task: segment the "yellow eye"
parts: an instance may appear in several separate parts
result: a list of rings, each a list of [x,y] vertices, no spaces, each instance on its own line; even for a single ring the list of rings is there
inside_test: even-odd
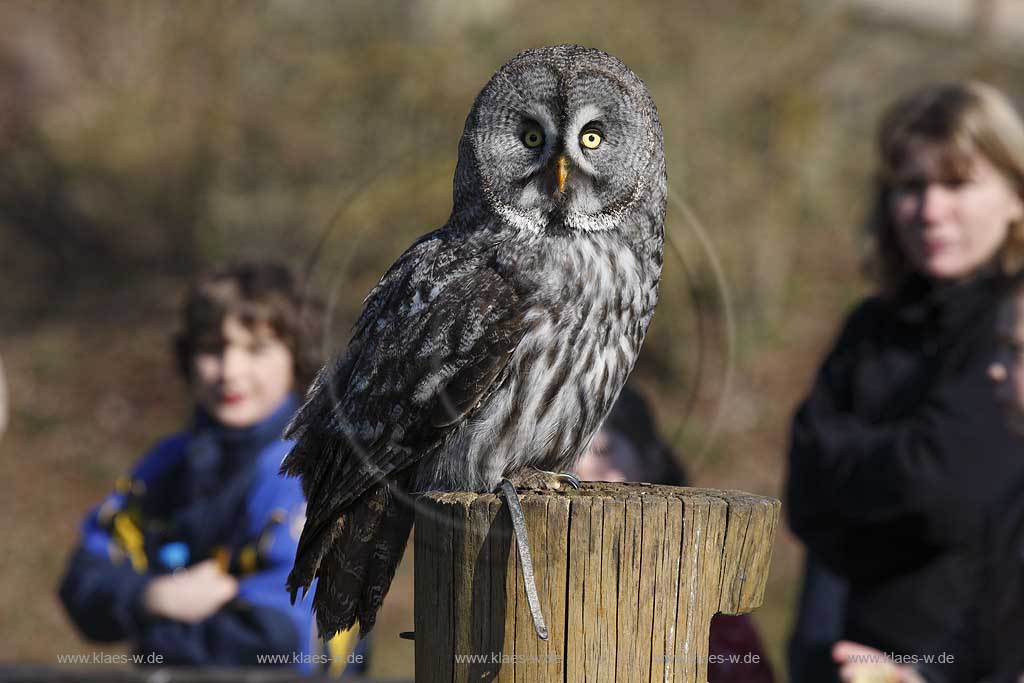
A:
[[[588,129],[581,134],[580,138],[580,142],[586,149],[595,149],[601,144],[602,140],[600,132],[594,129]]]
[[[536,129],[528,129],[523,136],[523,142],[527,148],[536,148],[542,145],[544,141],[544,137],[542,132]]]

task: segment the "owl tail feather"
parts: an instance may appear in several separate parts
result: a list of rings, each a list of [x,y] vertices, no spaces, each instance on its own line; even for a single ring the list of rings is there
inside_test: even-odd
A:
[[[320,636],[327,640],[337,632],[350,629],[358,620],[362,637],[373,628],[377,614],[403,555],[414,520],[414,510],[408,502],[394,495],[389,484],[378,484],[370,489],[350,506],[337,522],[336,533],[321,531],[304,545],[304,550],[298,558],[288,581],[289,588],[294,591],[299,586],[308,586],[315,574],[318,578],[313,604]]]

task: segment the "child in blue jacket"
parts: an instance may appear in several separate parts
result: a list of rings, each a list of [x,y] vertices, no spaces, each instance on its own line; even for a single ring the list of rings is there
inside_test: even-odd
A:
[[[271,264],[241,264],[212,271],[194,283],[184,305],[183,328],[176,341],[177,360],[195,403],[195,417],[189,428],[158,443],[84,521],[80,545],[74,553],[58,592],[70,616],[86,638],[102,641],[129,640],[144,662],[171,665],[288,665],[304,671],[323,668],[332,653],[322,651],[313,629],[309,602],[292,604],[284,587],[304,520],[305,503],[298,481],[278,475],[279,464],[291,446],[280,437],[298,405],[296,393],[318,364],[313,348],[316,311],[302,301],[288,269]]]

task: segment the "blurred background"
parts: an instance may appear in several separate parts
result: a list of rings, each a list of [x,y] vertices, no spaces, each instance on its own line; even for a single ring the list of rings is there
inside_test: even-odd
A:
[[[85,510],[99,501],[154,440],[184,424],[189,408],[169,352],[183,286],[204,265],[231,258],[279,257],[307,275],[312,289],[331,304],[330,350],[340,350],[365,293],[413,239],[448,218],[457,142],[473,97],[497,67],[521,49],[574,41],[613,53],[633,68],[653,92],[664,126],[671,189],[668,255],[659,309],[634,376],[697,484],[781,496],[789,419],[849,305],[868,288],[858,271],[859,228],[871,188],[872,134],[877,114],[896,94],[925,81],[970,77],[989,79],[1020,102],[1024,92],[1024,4],[1016,0],[631,0],[627,2],[259,0],[234,1],[0,0],[0,347],[11,400],[10,424],[0,443],[8,490],[0,501],[6,559],[0,569],[0,660],[55,664],[55,653],[94,650],[72,630],[54,591]],[[777,542],[766,604],[754,615],[781,677],[802,551],[785,530]],[[396,635],[413,627],[410,552],[378,621],[371,676],[411,678],[413,646]]]

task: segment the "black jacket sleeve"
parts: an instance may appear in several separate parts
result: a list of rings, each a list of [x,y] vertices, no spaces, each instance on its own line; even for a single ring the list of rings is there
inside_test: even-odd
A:
[[[997,658],[994,645],[992,598],[1001,592],[1000,587],[995,584],[997,573],[994,566],[996,534],[996,517],[989,516],[966,555],[966,579],[971,597],[968,602],[962,620],[927,655],[930,660],[921,661],[914,666],[928,683],[977,683],[981,681],[989,681]]]
[[[965,543],[978,526],[978,512],[1006,472],[999,462],[1006,457],[1007,432],[986,374],[992,351],[988,344],[967,341],[932,366],[936,374],[923,398],[908,414],[897,419],[873,421],[857,413],[854,376],[875,331],[877,307],[868,304],[854,312],[821,369],[809,396],[798,410],[792,426],[787,494],[791,529],[827,564],[846,577],[872,579],[899,573],[948,548]]]

